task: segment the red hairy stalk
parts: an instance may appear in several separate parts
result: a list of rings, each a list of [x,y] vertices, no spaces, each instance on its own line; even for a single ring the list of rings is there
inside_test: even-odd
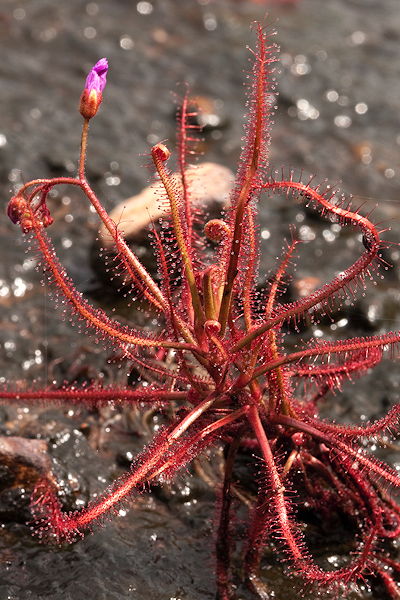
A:
[[[41,401],[45,402],[50,401],[62,402],[70,404],[84,404],[91,407],[99,406],[107,404],[111,402],[117,404],[139,405],[142,403],[155,403],[164,404],[177,400],[181,401],[186,399],[187,393],[183,391],[166,391],[163,389],[153,389],[149,388],[136,390],[127,388],[89,386],[80,388],[72,386],[67,388],[53,389],[52,388],[28,391],[13,392],[4,390],[0,392],[1,400],[18,400],[25,403]]]
[[[77,178],[34,179],[23,186],[9,203],[8,215],[37,245],[47,279],[82,325],[81,335],[91,335],[116,347],[120,358],[137,366],[143,379],[136,387],[67,386],[20,390],[3,389],[0,394],[5,402],[64,402],[95,407],[108,403],[171,409],[164,413],[174,416],[134,460],[130,470],[83,509],[65,513],[53,482],[40,481],[31,500],[39,537],[61,543],[74,541],[119,508],[133,493],[171,478],[205,448],[225,443],[225,473],[220,493],[216,543],[217,598],[224,600],[235,598],[231,562],[236,556],[234,515],[237,499],[245,499],[249,508],[247,542],[244,546],[244,574],[251,589],[265,600],[271,592],[258,573],[265,545],[272,541],[291,571],[310,585],[336,589],[377,577],[384,585],[390,598],[399,598],[399,563],[390,556],[389,542],[400,534],[400,507],[390,493],[400,486],[400,477],[395,469],[368,454],[366,443],[399,431],[400,405],[393,406],[384,417],[359,425],[342,425],[318,417],[319,402],[332,390],[340,390],[344,381],[358,377],[379,364],[388,348],[393,356],[400,341],[400,332],[392,331],[371,337],[357,337],[335,341],[316,341],[286,345],[287,323],[331,311],[334,299],[357,294],[381,263],[382,236],[370,218],[336,200],[331,189],[294,180],[292,171],[279,181],[267,174],[276,47],[271,41],[272,33],[257,25],[257,50],[253,52],[244,143],[229,208],[222,217],[203,223],[204,237],[200,244],[193,225],[200,223],[194,196],[193,175],[189,177],[187,159],[193,139],[192,108],[186,93],[178,117],[178,178],[170,176],[171,151],[161,142],[152,147],[151,155],[160,183],[160,196],[170,213],[161,222],[161,233],[152,228],[160,283],[152,277],[126,243],[116,223],[110,218],[85,176],[89,121],[100,107],[107,69],[106,58],[98,62],[88,76],[80,107],[84,120]],[[157,313],[161,323],[159,332],[144,332],[107,315],[102,309],[93,306],[80,294],[62,266],[44,229],[54,223],[46,201],[52,188],[65,184],[78,187],[96,211],[114,244],[116,262],[127,275],[128,286],[141,292],[142,296]],[[257,202],[276,192],[284,192],[286,200],[304,201],[327,219],[355,229],[363,236],[359,256],[326,284],[295,301],[284,303],[282,295],[298,242],[293,231],[269,285],[261,294],[257,293],[259,252],[257,229]],[[334,518],[345,517],[354,529],[355,542],[346,563],[338,569],[325,568],[315,561],[302,530],[303,506],[307,505],[328,529]],[[236,480],[237,458],[251,451],[258,474],[254,499],[242,494]],[[179,270],[179,286],[171,285],[171,255]]]

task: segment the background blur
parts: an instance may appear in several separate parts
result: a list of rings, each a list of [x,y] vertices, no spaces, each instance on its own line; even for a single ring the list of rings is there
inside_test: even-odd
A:
[[[281,46],[278,109],[272,135],[271,164],[278,168],[285,166],[338,184],[356,196],[355,205],[366,201],[366,212],[378,202],[375,219],[393,227],[386,239],[399,240],[400,190],[400,12],[398,0],[303,0],[293,3],[240,0],[100,0],[91,3],[80,0],[0,0],[0,194],[4,208],[14,189],[30,178],[74,174],[79,148],[81,118],[76,108],[87,72],[100,57],[109,57],[110,70],[102,107],[91,125],[87,174],[108,209],[147,186],[151,173],[144,166],[150,146],[160,140],[174,141],[174,94],[181,94],[183,81],[210,106],[210,128],[205,137],[204,150],[206,158],[234,168],[240,149],[244,108],[243,82],[250,55],[245,45],[255,45],[250,23],[263,18],[277,30],[276,42]],[[56,551],[36,545],[24,523],[5,515],[9,497],[0,491],[0,514],[7,523],[0,531],[0,599],[99,599],[196,600],[214,597],[212,545],[213,494],[193,478],[182,481],[165,499],[138,498],[136,510],[71,548]],[[99,358],[90,339],[81,339],[68,321],[60,320],[41,284],[34,261],[28,259],[20,231],[0,214],[0,380],[51,381],[54,361],[66,355],[79,364],[92,361],[104,365],[104,354]],[[46,407],[38,412],[3,407],[1,433],[50,439],[53,456],[66,490],[74,490],[77,505],[115,476],[129,448],[134,453],[138,444],[125,421],[123,435],[109,430],[98,457],[93,439],[82,434],[84,414]],[[336,235],[335,231],[294,207],[278,207],[265,201],[261,207],[261,231],[265,246],[264,270],[271,266],[292,220],[302,223],[304,241],[315,242],[303,251],[297,277],[316,275],[323,280],[350,263],[353,241]],[[64,190],[54,198],[58,219],[51,229],[64,262],[80,290],[102,303],[104,284],[93,269],[91,251],[98,224],[94,216],[72,190]],[[390,247],[386,257],[394,264],[385,281],[347,310],[335,329],[315,327],[308,335],[351,335],[399,328],[398,247]],[[376,416],[398,397],[399,375],[387,368],[360,388],[350,389],[332,410],[337,417]],[[288,598],[277,569],[266,574],[275,582],[277,600]],[[350,598],[382,598],[364,590]],[[119,298],[107,290],[107,303],[119,306]],[[243,589],[240,598],[251,597]]]

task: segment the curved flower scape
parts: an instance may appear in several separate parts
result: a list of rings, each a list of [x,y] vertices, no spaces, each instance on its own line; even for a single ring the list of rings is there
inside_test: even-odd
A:
[[[400,488],[400,477],[395,470],[368,454],[361,442],[399,429],[400,405],[396,405],[380,421],[349,427],[318,418],[319,400],[345,380],[365,372],[380,362],[384,351],[400,342],[400,332],[390,332],[379,336],[299,344],[293,352],[285,349],[284,329],[289,322],[296,323],[308,312],[312,318],[329,311],[332,299],[355,293],[379,266],[382,241],[374,224],[342,201],[336,201],[333,191],[289,177],[277,180],[268,174],[268,150],[274,86],[275,47],[270,35],[257,26],[258,39],[248,91],[248,107],[243,148],[230,205],[223,218],[204,223],[205,239],[201,241],[194,224],[200,220],[191,207],[191,183],[186,174],[192,124],[186,96],[178,117],[178,162],[182,184],[179,188],[166,167],[171,153],[161,142],[152,148],[151,156],[163,190],[161,200],[170,207],[169,227],[153,232],[161,284],[157,283],[125,242],[121,229],[108,216],[84,175],[88,121],[97,110],[105,84],[107,61],[102,58],[90,72],[84,92],[89,108],[81,109],[84,121],[78,177],[34,180],[24,185],[9,203],[8,216],[36,241],[48,279],[91,333],[121,350],[126,359],[157,375],[157,384],[135,388],[117,389],[99,387],[3,392],[3,398],[31,401],[43,399],[97,405],[113,400],[136,405],[180,405],[174,420],[157,433],[152,443],[137,456],[130,470],[81,511],[63,512],[54,489],[47,481],[38,485],[31,503],[41,537],[67,543],[82,536],[145,484],[169,479],[203,450],[221,442],[226,445],[225,477],[221,487],[220,518],[216,533],[217,593],[219,600],[232,598],[230,566],[235,457],[246,448],[252,450],[259,469],[257,498],[250,510],[247,539],[244,549],[244,570],[249,586],[264,600],[270,596],[258,573],[264,546],[271,540],[287,560],[292,572],[310,583],[328,587],[343,586],[371,577],[380,578],[391,598],[400,598],[396,579],[400,564],[388,556],[386,542],[397,537],[400,531],[400,508],[390,494],[390,488]],[[160,316],[162,332],[150,334],[118,322],[99,308],[94,308],[75,288],[58,259],[44,228],[53,223],[46,202],[50,190],[63,183],[79,187],[97,212],[114,244],[119,261],[131,288],[141,293]],[[363,244],[358,258],[331,281],[298,301],[286,303],[280,300],[282,286],[298,243],[294,233],[266,290],[261,295],[256,292],[259,249],[255,223],[259,197],[279,191],[311,206],[323,216],[361,233]],[[345,513],[358,527],[357,543],[346,565],[325,571],[307,549],[293,501],[295,491],[317,513]],[[173,352],[177,367],[171,370],[165,357]],[[178,270],[179,290],[170,278]],[[310,382],[294,392],[297,380]]]

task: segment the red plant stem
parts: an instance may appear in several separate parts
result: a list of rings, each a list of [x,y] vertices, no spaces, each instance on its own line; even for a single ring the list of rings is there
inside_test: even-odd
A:
[[[266,108],[266,87],[265,83],[267,74],[267,50],[264,37],[259,37],[259,53],[256,58],[256,72],[254,110],[254,116],[249,126],[251,136],[248,142],[250,149],[245,159],[246,161],[240,173],[238,173],[240,188],[234,204],[234,222],[232,228],[232,234],[229,246],[227,266],[219,316],[219,320],[221,324],[221,335],[224,335],[231,308],[233,289],[238,270],[238,264],[243,238],[243,229],[245,221],[245,212],[249,202],[254,185],[259,165],[266,119],[264,112]]]
[[[92,522],[100,518],[106,513],[121,502],[129,493],[141,483],[151,479],[151,470],[155,468],[169,447],[168,443],[161,446],[157,451],[126,478],[124,482],[117,487],[112,493],[104,498],[102,498],[100,502],[93,505],[87,510],[83,510],[77,514],[71,514],[65,524],[68,529],[84,529]],[[165,468],[167,468],[167,464],[164,464]]]
[[[176,196],[176,192],[165,167],[164,162],[156,148],[158,147],[153,147],[152,156],[155,166],[163,184],[169,200],[172,220],[177,243],[181,256],[185,271],[186,279],[190,292],[194,311],[197,323],[199,325],[203,324],[205,320],[204,313],[197,288],[190,252],[187,242],[187,236],[183,229],[181,217]]]
[[[319,356],[356,351],[366,349],[372,349],[388,345],[392,345],[400,342],[400,332],[390,332],[390,333],[368,338],[352,338],[343,342],[328,344],[325,346],[317,346],[313,348],[297,352],[287,355],[266,363],[253,371],[252,376],[246,380],[243,376],[239,377],[238,385],[233,388],[239,389],[254,379],[282,365],[289,364],[307,358],[314,356]]]
[[[17,391],[13,392],[7,391],[0,391],[0,400],[7,400],[11,399],[24,402],[37,400],[42,401],[55,400],[67,403],[76,404],[85,403],[99,405],[112,402],[118,403],[121,402],[141,403],[152,402],[162,402],[178,400],[184,400],[187,396],[187,392],[181,391],[147,390],[132,390],[124,388],[119,389],[107,388],[87,388],[70,389],[42,389],[30,391]]]
[[[43,178],[32,180],[24,184],[19,190],[18,194],[23,195],[27,189],[33,186],[44,186],[48,185],[52,187],[59,185],[74,185],[82,188],[82,183],[78,178],[66,177],[58,177],[50,179],[46,178]],[[35,193],[36,196],[36,190]]]
[[[366,356],[361,358],[353,357],[349,360],[339,364],[319,366],[313,365],[298,366],[294,369],[290,369],[290,375],[294,377],[307,377],[317,381],[322,379],[323,383],[331,384],[336,380],[338,386],[344,377],[350,378],[352,374],[358,375],[363,371],[373,367],[380,362],[382,355],[382,349],[377,347],[376,352],[372,352]]]
[[[174,430],[169,436],[171,440],[178,439],[194,421],[202,414],[212,406],[216,399],[213,394],[204,400],[198,405],[193,409],[189,413]]]
[[[229,569],[231,550],[231,541],[230,528],[232,495],[231,491],[232,483],[232,475],[235,457],[241,441],[241,435],[238,435],[233,442],[228,445],[228,450],[225,462],[225,469],[223,485],[221,493],[221,503],[219,515],[216,544],[216,554],[217,566],[216,570],[217,580],[217,587],[219,596],[219,600],[230,600],[231,596],[229,589]]]
[[[169,437],[172,439],[178,439],[186,429],[202,414],[216,402],[216,400],[221,400],[221,397],[217,397],[213,394],[211,398],[206,399],[190,412],[174,430]],[[198,438],[201,439],[209,435],[218,429],[227,425],[231,424],[239,418],[248,412],[249,408],[245,406],[234,411],[203,428],[198,434]]]
[[[286,501],[284,497],[285,488],[280,479],[274,458],[263,426],[258,411],[256,407],[251,407],[248,414],[248,418],[257,439],[259,443],[261,452],[267,468],[269,483],[272,494],[272,501],[275,505],[276,515],[279,521],[281,530],[284,536],[284,540],[290,550],[292,555],[296,561],[303,561],[303,555],[293,534],[292,527],[290,524]]]
[[[282,368],[278,367],[267,375],[268,387],[269,392],[268,399],[269,410],[272,412],[282,409],[285,414],[289,413],[289,408],[286,396],[287,383],[285,381],[285,374]],[[279,266],[270,289],[267,300],[265,310],[265,317],[270,319],[275,303],[277,294],[282,280],[287,270],[290,260],[297,245],[298,241],[294,240],[288,248]],[[272,359],[279,359],[280,355],[278,345],[276,330],[270,330],[268,333],[268,340]],[[258,358],[260,349],[262,345],[261,340],[254,351],[255,358],[253,360],[254,367]]]
[[[199,435],[200,438],[204,437],[223,427],[231,424],[247,413],[249,409],[245,406],[233,412],[213,423],[212,423],[204,428]]]
[[[189,190],[189,184],[186,170],[187,168],[186,160],[187,148],[187,132],[188,124],[187,120],[189,116],[188,113],[188,94],[186,90],[179,112],[178,146],[178,160],[179,168],[182,184],[185,220],[185,224],[187,231],[187,242],[190,254],[192,251],[193,229],[193,220],[191,200]]]
[[[27,203],[31,205],[31,202],[32,204],[34,198],[39,194],[41,194],[41,200],[39,204],[40,205],[35,206],[35,211],[43,202],[43,194],[45,198],[47,194],[44,192],[46,192],[50,191],[50,187],[48,184],[44,184],[35,188],[33,192],[29,195],[27,199]]]
[[[400,412],[400,404],[397,404],[383,417],[374,423],[372,423],[354,427],[355,426],[342,425],[335,423],[329,423],[318,419],[314,419],[308,415],[302,413],[302,419],[321,430],[329,434],[337,435],[350,438],[370,437],[389,429],[399,428]]]
[[[248,204],[245,216],[247,224],[249,240],[248,257],[248,261],[244,284],[243,297],[243,305],[244,319],[247,331],[249,331],[253,324],[252,295],[254,292],[254,281],[256,269],[257,253],[257,248],[255,234],[255,228],[254,217],[252,207]]]
[[[165,303],[164,312],[168,306],[158,287],[133,253],[129,249],[115,225],[99,202],[95,194],[87,182],[72,178],[56,178],[49,180],[45,179],[35,180],[28,183],[21,189],[20,193],[33,185],[40,185],[40,187],[52,186],[60,184],[72,184],[80,187],[84,192],[98,213],[103,222],[113,236],[121,251],[121,258],[128,268],[132,266],[137,269],[138,276],[143,278],[145,283]],[[88,318],[90,311],[95,317],[99,317],[101,311],[86,310],[90,307],[79,299],[65,275],[54,260],[54,252],[49,246],[41,232],[41,227],[35,219],[34,210],[32,209],[32,219],[35,224],[34,230],[40,247],[59,287],[83,318]],[[200,350],[194,345],[195,341],[185,323],[176,315],[176,321],[181,332],[188,344],[170,345],[169,341],[165,347],[175,347],[185,349],[191,348],[195,356],[203,363]],[[99,318],[89,319],[92,325],[101,329],[108,335],[112,335],[108,325],[102,326]],[[145,288],[144,291],[147,299],[160,308],[163,308]],[[141,346],[139,335],[130,341],[126,338],[126,343],[137,343]],[[146,341],[144,345],[151,346],[164,345]],[[30,196],[31,201],[37,195],[37,188]],[[132,277],[137,280],[134,273],[129,269]],[[122,341],[121,335],[117,337]]]
[[[284,255],[282,260],[279,265],[272,282],[270,290],[268,295],[266,304],[265,309],[265,316],[268,320],[270,318],[276,301],[276,297],[279,290],[279,287],[286,273],[291,259],[299,241],[295,239],[291,243],[288,247]]]
[[[220,308],[219,319],[221,326],[221,336],[225,331],[231,307],[233,289],[238,270],[238,263],[243,233],[243,224],[245,208],[248,200],[256,170],[256,164],[252,161],[246,174],[246,178],[240,193],[239,197],[234,229],[232,239],[230,255],[226,277],[226,281],[223,290]],[[258,152],[254,151],[254,156],[258,156]],[[257,142],[258,138],[254,141]]]
[[[88,133],[89,123],[89,119],[85,118],[82,129],[81,142],[80,153],[78,173],[80,181],[85,181],[85,165],[87,150]]]

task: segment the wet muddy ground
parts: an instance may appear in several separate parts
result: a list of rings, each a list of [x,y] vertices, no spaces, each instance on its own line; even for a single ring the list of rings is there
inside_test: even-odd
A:
[[[249,66],[246,45],[254,42],[249,23],[264,16],[267,3],[233,0],[82,1],[0,0],[0,39],[2,54],[0,65],[0,187],[4,207],[14,188],[31,178],[73,174],[77,158],[81,119],[76,108],[87,69],[103,55],[110,59],[110,72],[103,105],[91,128],[88,176],[108,209],[142,189],[152,175],[146,167],[149,146],[159,140],[174,139],[174,93],[180,95],[185,80],[196,93],[216,102],[213,129],[205,134],[205,158],[234,168],[240,149],[243,108],[243,71]],[[302,0],[292,5],[268,4],[268,22],[276,25],[281,50],[278,107],[271,145],[271,163],[341,184],[367,212],[376,204],[375,219],[393,227],[385,238],[399,240],[400,107],[399,14],[398,0]],[[175,485],[133,499],[132,508],[75,546],[56,550],[38,544],[27,527],[26,493],[20,488],[0,488],[0,600],[73,599],[201,600],[214,597],[213,554],[214,491],[197,475],[183,473]],[[106,362],[112,353],[82,335],[62,316],[63,307],[54,304],[35,267],[40,257],[30,255],[18,229],[0,215],[0,310],[0,384],[61,381],[65,378],[83,380],[101,376],[105,382],[126,377]],[[147,440],[159,417],[141,419],[138,415],[109,409],[96,413],[47,405],[38,409],[15,406],[0,407],[0,433],[47,440],[57,476],[70,506],[79,506],[108,484]],[[356,237],[311,216],[304,208],[277,197],[261,202],[260,229],[263,242],[262,274],[272,267],[291,222],[296,222],[303,240],[295,283],[312,276],[324,281],[350,263],[360,249]],[[73,190],[64,189],[53,201],[57,216],[52,232],[63,262],[80,290],[102,306],[128,316],[123,300],[99,274],[91,252],[99,223]],[[399,248],[390,246],[385,256],[394,265],[352,305],[345,305],[333,324],[324,322],[305,331],[303,335],[342,337],[380,332],[400,328]],[[397,363],[386,362],[357,384],[348,386],[325,407],[326,414],[348,421],[380,416],[398,398],[400,378]],[[272,552],[266,559],[264,573],[277,600],[286,600],[293,584],[284,577]],[[351,599],[382,598],[381,589],[352,591]],[[325,560],[340,555],[341,545],[333,538],[325,549]],[[250,599],[252,594],[239,586],[237,598]],[[131,312],[129,316],[140,325],[144,316]],[[240,582],[240,559],[236,560],[236,583]],[[384,454],[392,462],[400,461],[394,452]]]

